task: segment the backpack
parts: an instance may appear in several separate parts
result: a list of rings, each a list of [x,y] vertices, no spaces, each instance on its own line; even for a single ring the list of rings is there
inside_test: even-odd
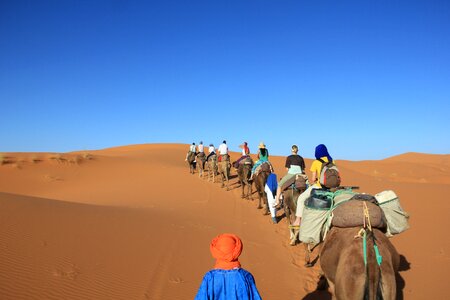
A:
[[[318,159],[322,164],[319,180],[320,184],[325,187],[328,188],[335,188],[340,186],[341,180],[339,172],[339,170],[333,162],[326,162],[322,159]]]

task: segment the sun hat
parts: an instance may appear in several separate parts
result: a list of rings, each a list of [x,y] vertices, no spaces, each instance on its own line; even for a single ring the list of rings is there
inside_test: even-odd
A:
[[[258,147],[261,148],[265,148],[266,147],[264,143],[262,142],[261,141]]]

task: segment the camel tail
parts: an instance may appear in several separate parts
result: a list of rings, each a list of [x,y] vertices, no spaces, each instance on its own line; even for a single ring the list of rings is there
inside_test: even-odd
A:
[[[383,300],[382,291],[382,284],[381,269],[378,263],[377,256],[380,254],[376,252],[375,242],[375,238],[372,232],[368,231],[367,240],[366,256],[367,260],[366,269],[366,278],[364,292],[364,300]]]

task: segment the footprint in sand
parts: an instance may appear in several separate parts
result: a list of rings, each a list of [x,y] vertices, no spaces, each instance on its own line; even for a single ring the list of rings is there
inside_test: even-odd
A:
[[[179,277],[174,277],[176,278],[171,278],[170,277],[169,282],[177,284],[180,284],[185,282],[183,279]]]
[[[80,272],[79,268],[74,265],[72,265],[68,267],[63,269],[64,268],[59,268],[54,270],[53,272],[53,276],[61,278],[66,278],[71,280],[75,280],[78,276],[80,273]]]
[[[51,182],[58,181],[62,181],[62,178],[58,177],[59,176],[55,176],[49,175],[48,174],[43,176],[45,180],[46,181]]]

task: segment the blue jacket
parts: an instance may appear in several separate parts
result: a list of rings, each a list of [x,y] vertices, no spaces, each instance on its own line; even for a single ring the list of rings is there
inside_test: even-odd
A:
[[[237,269],[228,270],[218,269],[214,269],[206,273],[203,279],[202,283],[194,300],[258,300],[262,299],[258,291],[252,274],[244,269],[239,268]]]

